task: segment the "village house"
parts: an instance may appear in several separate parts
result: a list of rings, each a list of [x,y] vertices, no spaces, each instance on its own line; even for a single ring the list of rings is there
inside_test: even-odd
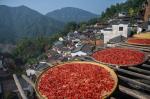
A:
[[[118,17],[124,17],[128,14],[125,12],[120,12],[122,13],[118,13]]]
[[[95,24],[92,28],[95,30],[99,30],[108,26],[108,23],[105,23],[99,22]]]
[[[122,38],[123,37],[127,38],[128,37],[129,37],[131,29],[130,31],[130,27],[129,29],[128,24],[121,22],[117,22],[119,23],[111,24],[113,25],[100,31],[100,33],[103,37],[104,43],[106,44],[107,43],[112,39],[118,37]]]
[[[81,49],[81,51],[87,54],[88,55],[92,54],[94,49],[94,45],[90,44],[84,44],[84,45]]]
[[[75,32],[69,32],[67,35],[67,39],[70,40],[75,39],[80,37],[80,33],[77,31],[73,31]]]
[[[71,55],[72,57],[81,56],[86,56],[88,54],[82,51],[78,51],[76,52],[72,52]]]

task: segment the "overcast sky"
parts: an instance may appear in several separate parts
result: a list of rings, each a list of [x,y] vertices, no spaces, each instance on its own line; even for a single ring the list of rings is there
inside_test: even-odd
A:
[[[45,14],[51,11],[65,7],[74,7],[83,9],[89,11],[93,13],[98,14],[100,15],[102,11],[103,11],[108,7],[113,4],[124,2],[127,0],[0,0],[0,5],[6,5],[14,7],[22,5],[24,5],[39,12],[43,14]]]

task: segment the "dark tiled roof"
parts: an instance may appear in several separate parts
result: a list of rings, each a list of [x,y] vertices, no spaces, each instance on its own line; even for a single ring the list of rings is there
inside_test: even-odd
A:
[[[42,70],[50,66],[45,63],[39,63],[36,68],[36,70]]]
[[[110,29],[109,29],[106,28],[102,30],[106,31],[112,31],[112,29]]]
[[[120,35],[121,36],[118,36],[110,40],[109,41],[109,42],[118,43],[124,41],[126,38]]]
[[[111,25],[125,24],[129,24],[130,23],[129,20],[123,19],[116,19],[112,21],[108,24]]]
[[[89,54],[92,53],[93,47],[91,44],[86,44],[81,48],[81,52],[82,51]]]
[[[64,47],[64,44],[60,44],[54,47],[58,47],[56,48],[60,49]]]
[[[54,46],[58,46],[63,44],[63,42],[62,41],[58,41],[54,43]]]

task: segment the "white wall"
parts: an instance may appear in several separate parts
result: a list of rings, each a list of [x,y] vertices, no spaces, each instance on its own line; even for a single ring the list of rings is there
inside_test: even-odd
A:
[[[150,25],[148,25],[148,31],[150,31]]]
[[[110,34],[112,34],[112,31],[101,30],[101,33],[105,34],[104,35],[104,43],[107,43],[110,39],[111,38]]]
[[[101,30],[101,33],[105,34],[104,35],[104,43],[106,43],[111,39],[117,37],[121,35],[127,38],[129,34],[130,30],[127,24],[120,24],[118,25],[112,25],[112,31],[106,30]],[[123,27],[123,31],[119,31],[119,27]]]
[[[127,16],[125,14],[121,13],[118,14],[119,17],[122,17]]]
[[[114,34],[118,34],[119,28],[119,26],[117,25],[112,25],[112,33]]]
[[[129,29],[127,24],[120,24],[118,25],[112,25],[113,33],[114,34],[119,34],[125,37],[128,37]],[[123,27],[123,31],[119,31],[119,27]]]

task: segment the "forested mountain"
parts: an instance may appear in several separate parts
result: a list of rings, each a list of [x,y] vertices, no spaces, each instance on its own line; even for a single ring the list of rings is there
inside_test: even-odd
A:
[[[104,21],[110,18],[111,18],[117,14],[117,13],[122,12],[126,12],[130,14],[133,14],[133,16],[136,15],[140,14],[141,9],[142,11],[142,7],[143,3],[147,0],[127,0],[126,2],[118,4],[120,3],[115,4],[117,5],[112,5],[112,6],[106,9],[106,11],[102,12],[100,19],[101,21],[104,20]]]
[[[66,22],[65,23],[73,21],[76,22],[81,22],[90,20],[90,19],[98,17],[98,15],[92,13],[78,8],[68,7],[64,7],[66,8],[59,9],[48,13],[45,15],[51,18],[53,18],[62,22]]]
[[[24,37],[36,37],[42,35],[50,35],[50,34],[58,32],[59,30],[63,28],[64,24],[63,23],[51,18],[45,16],[25,6],[13,7],[9,7],[4,5],[0,5],[0,43],[14,42],[16,39]]]

